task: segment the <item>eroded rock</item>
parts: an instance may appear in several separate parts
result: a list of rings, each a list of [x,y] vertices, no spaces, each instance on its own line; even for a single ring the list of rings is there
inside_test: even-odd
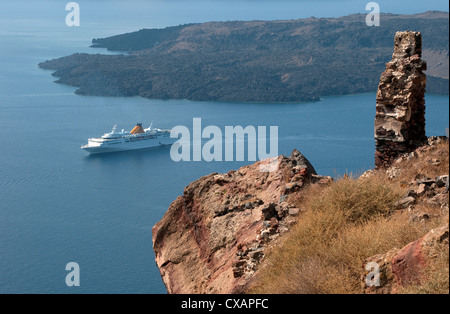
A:
[[[414,284],[420,284],[425,273],[424,271],[431,261],[437,257],[436,252],[442,251],[441,245],[446,246],[448,251],[449,239],[449,226],[446,225],[439,228],[433,229],[423,237],[411,243],[400,249],[393,249],[385,254],[376,255],[367,259],[365,265],[368,263],[375,263],[379,266],[380,274],[380,285],[367,286],[366,282],[366,278],[369,274],[365,271],[362,277],[362,283],[365,293],[370,294],[389,294],[396,293],[399,288]]]
[[[294,218],[288,214],[296,215],[295,210],[289,207],[286,195],[295,191],[312,182],[326,182],[331,179],[318,176],[309,161],[295,149],[290,157],[279,156],[277,161],[278,169],[272,172],[261,172],[260,166],[264,161],[253,164],[225,174],[211,174],[193,182],[185,188],[184,193],[173,202],[164,216],[153,228],[153,245],[156,261],[163,280],[169,293],[235,293],[242,292],[247,283],[251,280],[265,256],[264,251],[267,245],[281,233],[287,231]]]

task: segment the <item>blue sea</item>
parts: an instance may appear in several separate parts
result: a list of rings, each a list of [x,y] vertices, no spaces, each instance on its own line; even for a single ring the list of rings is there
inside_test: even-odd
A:
[[[365,11],[365,1],[343,1],[345,5],[335,5],[336,1],[276,1],[155,1],[78,1],[81,11],[81,27],[66,27],[65,0],[21,1],[2,0],[0,4],[0,293],[166,293],[153,256],[151,227],[162,218],[171,203],[191,181],[213,172],[229,172],[251,162],[172,162],[168,147],[88,157],[80,148],[91,137],[102,135],[116,123],[119,129],[130,129],[138,122],[163,128],[184,125],[190,128],[194,117],[202,118],[202,125],[231,126],[278,126],[280,154],[289,155],[295,147],[308,158],[320,174],[336,176],[349,172],[359,174],[374,166],[373,126],[375,111],[375,93],[323,98],[319,103],[271,104],[196,102],[181,100],[158,100],[80,96],[74,94],[75,88],[54,83],[52,72],[38,69],[39,62],[79,52],[110,53],[104,50],[88,48],[92,39],[148,28],[176,25],[193,22],[265,19],[289,19],[313,16],[338,16]],[[444,135],[449,125],[449,96],[427,95],[427,135]],[[393,13],[414,13],[434,9],[448,10],[448,4],[439,1],[417,2],[417,7],[411,6],[404,12],[400,1],[378,2]],[[80,287],[66,287],[66,265],[69,261],[80,264]]]

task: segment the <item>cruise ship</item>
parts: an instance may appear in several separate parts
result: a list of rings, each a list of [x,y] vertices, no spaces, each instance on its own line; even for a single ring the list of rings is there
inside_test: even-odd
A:
[[[81,148],[91,154],[106,153],[155,147],[171,145],[178,139],[169,137],[171,132],[172,131],[155,128],[152,129],[152,124],[148,129],[143,129],[142,124],[139,123],[129,132],[122,130],[118,132],[115,125],[110,133],[106,133],[100,138],[90,138],[87,145],[82,146]]]

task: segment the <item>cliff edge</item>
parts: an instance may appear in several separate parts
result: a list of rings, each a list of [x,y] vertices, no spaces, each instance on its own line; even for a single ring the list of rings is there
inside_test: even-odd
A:
[[[153,246],[160,273],[169,293],[242,293],[257,271],[265,253],[265,249],[271,241],[287,230],[294,217],[299,214],[299,209],[289,206],[285,201],[288,195],[313,182],[327,184],[332,178],[317,176],[313,167],[301,153],[294,149],[290,157],[278,156],[278,170],[271,172],[261,172],[260,167],[267,161],[261,161],[224,174],[213,174],[202,177],[185,188],[184,193],[173,202],[161,221],[153,227]]]

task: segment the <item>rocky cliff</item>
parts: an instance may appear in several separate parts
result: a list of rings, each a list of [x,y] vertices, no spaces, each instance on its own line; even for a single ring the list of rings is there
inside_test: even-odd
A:
[[[445,275],[448,270],[448,195],[449,191],[448,170],[448,137],[431,137],[427,143],[410,153],[399,156],[389,168],[368,171],[355,181],[358,188],[349,191],[333,188],[349,178],[334,183],[333,178],[316,175],[314,169],[296,149],[290,157],[278,157],[278,170],[273,172],[260,172],[262,161],[225,174],[211,174],[191,183],[171,205],[164,218],[153,227],[153,245],[157,264],[169,293],[243,293],[247,292],[268,293],[315,293],[313,291],[378,294],[405,293],[412,285],[418,292],[425,285],[424,291],[434,291],[436,283],[445,288]],[[368,183],[372,180],[377,184],[402,187],[388,214],[381,220],[375,216],[359,222],[344,223],[331,214],[339,210],[334,206],[349,207],[353,210],[369,211],[377,201],[367,199],[361,203],[358,198],[366,198],[377,187]],[[368,271],[366,267],[369,263],[378,265],[380,272],[380,286],[367,286]],[[298,249],[307,251],[309,242],[318,244],[311,249],[317,256],[307,256],[303,266]],[[347,280],[335,282],[336,286],[329,287],[330,278],[326,274],[333,274],[334,269],[340,272],[338,278]],[[330,207],[325,211],[297,202],[306,198],[312,204]],[[316,258],[330,261],[329,269],[320,264],[307,265]],[[357,285],[353,286],[347,272],[355,272]],[[358,267],[346,263],[358,263],[362,251],[371,253],[364,255]],[[281,274],[270,277],[267,283],[267,272]],[[315,210],[319,210],[317,220],[311,218]],[[327,230],[335,230],[335,235],[330,237]],[[328,201],[320,201],[323,194]],[[372,198],[383,198],[375,193]],[[297,249],[299,243],[305,246]]]
[[[402,288],[413,285],[419,286],[431,277],[430,272],[437,271],[431,269],[430,265],[436,264],[436,260],[440,258],[446,259],[448,269],[449,229],[448,223],[449,205],[449,177],[447,172],[432,178],[419,174],[408,185],[408,190],[404,197],[397,201],[395,205],[397,210],[408,212],[411,226],[415,224],[425,224],[442,217],[446,224],[432,229],[422,237],[400,248],[392,248],[390,251],[367,258],[364,264],[373,263],[379,264],[380,274],[380,286],[367,286],[365,280],[367,272],[362,275],[362,288],[365,294],[388,294],[399,293]],[[408,154],[404,154],[394,161],[394,165],[385,170],[390,180],[402,178],[402,173],[409,171],[408,166],[414,165],[423,173],[427,167],[439,169],[444,161],[440,158],[448,158],[448,150],[437,149],[442,141],[449,141],[444,137],[431,137],[426,144]]]
[[[281,233],[286,231],[299,213],[299,209],[290,206],[285,202],[288,195],[311,183],[328,184],[332,178],[318,176],[308,160],[299,152],[295,150],[290,157],[278,156],[278,170],[273,172],[261,172],[260,167],[267,161],[263,161],[223,174],[213,174],[203,177],[186,187],[183,194],[174,201],[161,221],[153,227],[153,245],[157,263],[163,280],[169,293],[235,293],[242,292],[253,277],[264,257],[266,247]]]

